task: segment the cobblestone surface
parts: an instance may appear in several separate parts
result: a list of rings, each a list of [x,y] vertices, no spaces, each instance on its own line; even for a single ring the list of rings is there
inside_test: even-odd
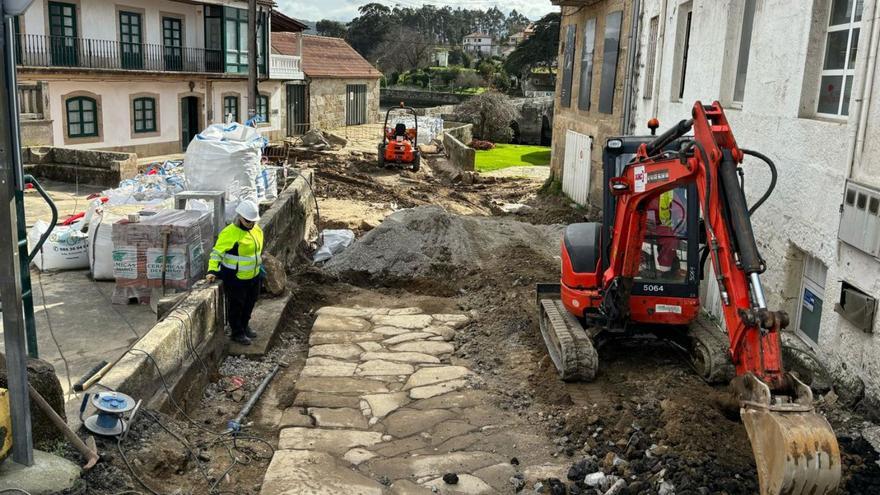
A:
[[[278,448],[263,482],[261,495],[313,493],[390,494],[430,493],[461,494],[513,493],[514,487],[509,479],[523,470],[509,462],[529,440],[528,427],[490,405],[473,372],[461,363],[451,363],[456,330],[469,322],[466,314],[427,314],[419,308],[369,308],[327,307],[320,309],[311,334],[309,356],[294,389],[298,392],[292,406],[284,413]],[[450,472],[459,476],[457,484],[447,484],[442,477]]]

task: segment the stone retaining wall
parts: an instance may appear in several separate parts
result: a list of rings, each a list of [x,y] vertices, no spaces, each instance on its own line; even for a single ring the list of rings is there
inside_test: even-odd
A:
[[[166,405],[168,398],[157,369],[172,390],[177,401],[187,408],[186,396],[201,397],[188,392],[204,388],[208,379],[192,350],[198,352],[202,362],[215,367],[226,353],[225,316],[222,288],[218,283],[211,286],[202,285],[190,291],[172,311],[144,335],[101,381],[104,385],[150,403],[151,407],[160,408]],[[300,177],[289,185],[270,209],[264,213],[260,222],[266,237],[266,251],[288,263],[294,262],[296,249],[314,229],[314,201],[304,179]],[[273,304],[273,299],[263,299],[257,304],[256,313],[263,304]],[[301,173],[309,181],[313,180],[312,170],[306,170]]]
[[[471,148],[465,143],[469,143],[472,139],[472,124],[466,124],[459,127],[444,130],[443,135],[443,145],[450,163],[460,170],[469,171],[475,170],[475,150]]]
[[[72,183],[84,183],[112,187],[116,187],[121,180],[134,177],[137,173],[137,155],[131,153],[104,151],[83,150],[58,147],[32,147],[26,149],[22,157],[27,172],[40,177]]]

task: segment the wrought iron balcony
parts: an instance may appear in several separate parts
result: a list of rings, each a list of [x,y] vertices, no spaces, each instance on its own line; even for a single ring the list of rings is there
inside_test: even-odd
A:
[[[19,65],[29,67],[101,69],[105,70],[129,70],[165,72],[223,73],[224,67],[221,50],[194,48],[142,43],[131,43],[109,40],[55,36],[22,34],[18,36],[16,46],[17,61]]]

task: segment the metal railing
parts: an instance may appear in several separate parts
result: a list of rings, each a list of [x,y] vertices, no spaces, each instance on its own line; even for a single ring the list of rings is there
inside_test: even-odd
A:
[[[109,40],[55,36],[22,34],[18,36],[16,49],[19,65],[35,67],[59,67],[159,71],[220,73],[224,71],[224,67],[221,50],[170,46],[142,43],[132,43]]]

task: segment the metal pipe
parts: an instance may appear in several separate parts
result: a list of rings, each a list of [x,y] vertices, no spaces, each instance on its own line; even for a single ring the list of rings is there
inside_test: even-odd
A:
[[[638,41],[641,15],[640,8],[641,5],[640,0],[634,0],[632,7],[632,11],[630,37],[628,48],[628,52],[627,74],[625,79],[624,110],[621,128],[621,134],[626,135],[631,134],[632,118],[632,103],[633,95],[635,90],[634,86],[636,82],[636,59],[637,51],[640,45]]]
[[[756,303],[759,309],[765,309],[767,306],[765,297],[758,273],[751,273],[749,277],[753,295]]]
[[[14,45],[12,41],[12,19],[5,16],[5,1],[0,4],[0,43],[0,75],[3,79],[3,89],[0,93],[0,239],[6,239],[0,243],[0,299],[5,302],[2,313],[5,349],[7,360],[7,372],[13,442],[12,449],[13,461],[26,466],[33,466],[33,452],[32,429],[28,388],[26,343],[26,327],[21,280],[22,263],[18,239],[16,184],[22,184],[12,154],[20,153],[20,149],[14,147],[13,134],[18,132],[18,116],[15,112],[15,102],[17,95],[14,60]]]
[[[256,0],[248,0],[247,44],[248,54],[248,102],[247,117],[245,121],[253,118],[256,113],[256,108],[258,95],[257,86],[257,49],[256,30],[257,4]]]
[[[235,418],[230,423],[226,431],[226,433],[237,431],[245,418],[249,414],[280,368],[280,364],[276,364],[271,371],[261,382],[257,388]]]
[[[857,94],[858,125],[856,131],[855,141],[849,163],[849,171],[847,178],[851,177],[856,160],[861,166],[864,149],[866,130],[868,118],[868,108],[865,102],[870,102],[872,96],[877,60],[877,56],[880,34],[880,22],[878,22],[878,1],[875,0],[870,17],[868,19],[869,26],[863,27],[861,32],[870,32],[868,57],[865,63],[866,67],[860,86],[860,90]]]

